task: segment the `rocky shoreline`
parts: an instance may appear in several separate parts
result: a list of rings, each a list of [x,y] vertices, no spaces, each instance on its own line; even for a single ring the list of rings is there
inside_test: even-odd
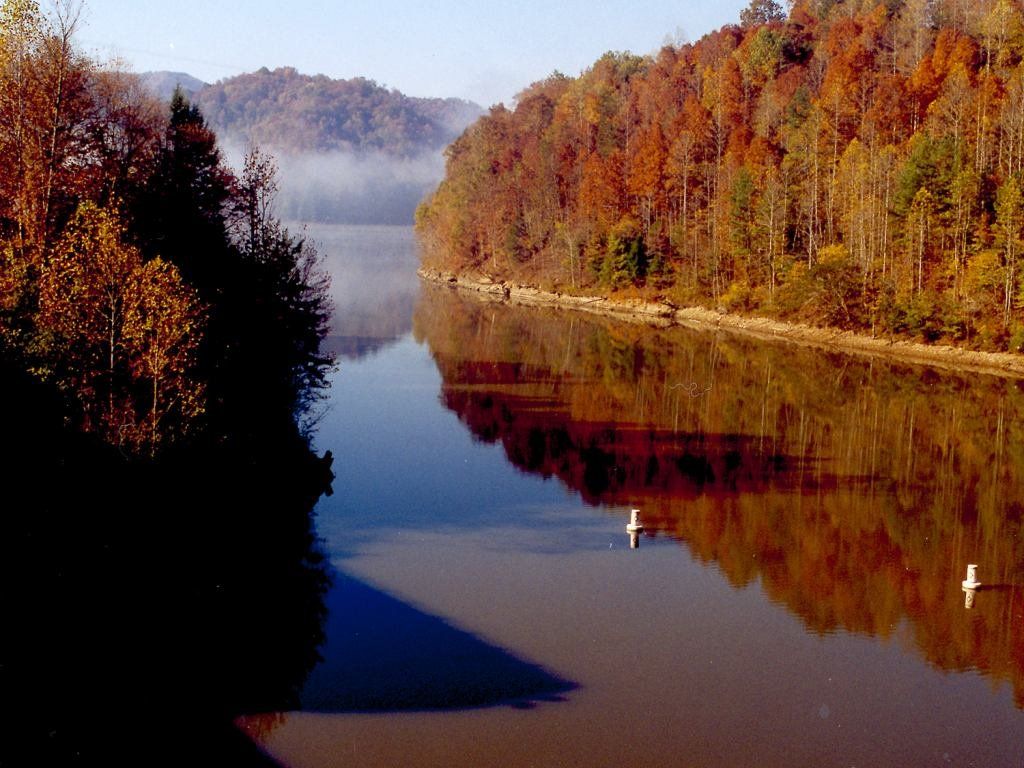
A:
[[[593,296],[581,296],[543,291],[535,287],[494,280],[485,276],[460,275],[421,268],[418,273],[423,280],[520,304],[555,305],[662,327],[678,325],[701,329],[715,329],[770,340],[778,340],[853,353],[887,357],[954,370],[976,372],[1024,379],[1024,355],[967,350],[946,345],[933,345],[903,340],[895,340],[767,318],[749,317],[696,307],[677,307],[667,303]]]

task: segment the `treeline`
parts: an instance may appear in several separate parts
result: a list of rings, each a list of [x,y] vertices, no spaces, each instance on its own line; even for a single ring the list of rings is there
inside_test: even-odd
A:
[[[222,162],[215,137],[199,110],[178,93],[169,106],[153,101],[133,75],[105,68],[76,51],[73,41],[79,3],[58,1],[46,16],[34,0],[0,1],[0,340],[4,355],[62,394],[69,420],[131,454],[151,454],[190,435],[222,439],[254,434],[290,433],[323,384],[329,361],[320,350],[329,312],[325,280],[317,270],[315,250],[285,230],[273,215],[274,167],[259,151],[249,154],[243,172],[235,177]]]
[[[666,47],[653,57],[608,53],[577,79],[556,74],[520,93],[514,109],[497,106],[448,148],[446,180],[416,213],[427,266],[531,283],[558,290],[639,291],[677,303],[696,303],[887,334],[904,334],[987,349],[1020,351],[1024,343],[1020,257],[1024,243],[1024,64],[1024,14],[1020,0],[887,0],[796,0],[786,15],[773,0],[752,0],[740,21],[682,47]]]
[[[358,153],[375,152],[404,157],[441,149],[454,139],[481,111],[477,105],[457,99],[413,98],[364,78],[333,79],[323,75],[305,75],[288,66],[271,71],[266,68],[222,80],[201,90],[195,98],[220,136],[243,143],[254,142],[288,153],[341,151]]]

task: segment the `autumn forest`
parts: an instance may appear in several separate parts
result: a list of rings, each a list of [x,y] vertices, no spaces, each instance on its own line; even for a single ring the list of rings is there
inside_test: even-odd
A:
[[[0,765],[449,765],[678,765],[729,766],[1024,765],[1024,187],[1024,0],[750,0],[733,25],[644,55],[609,51],[576,77],[556,72],[483,114],[471,103],[428,92],[483,78],[499,93],[485,48],[517,72],[550,72],[527,54],[542,30],[580,38],[588,64],[619,31],[596,8],[537,2],[467,11],[463,4],[302,3],[234,9],[216,3],[157,5],[101,3],[105,28],[90,37],[83,0],[0,0],[0,585],[0,706],[6,714]],[[123,62],[100,60],[101,37],[152,58],[197,64],[189,46],[205,46],[235,73],[191,95],[180,85],[159,95]],[[396,61],[417,68],[410,97],[375,82]],[[478,58],[445,79],[446,48]],[[801,326],[803,344],[758,330]],[[658,25],[652,2],[626,12]],[[940,358],[927,364],[899,351],[912,346]],[[1011,361],[996,376],[973,359]],[[532,21],[509,31],[504,11]]]
[[[329,314],[325,282],[317,270],[317,254],[303,239],[290,234],[273,215],[275,168],[271,158],[252,148],[238,176],[224,164],[215,137],[200,111],[178,92],[169,106],[150,97],[136,76],[91,60],[76,49],[73,39],[82,5],[59,1],[45,14],[34,0],[4,0],[0,5],[0,335],[5,359],[61,394],[69,422],[132,455],[152,455],[190,435],[222,435],[245,422],[243,415],[253,404],[249,381],[262,381],[261,403],[285,431],[316,397],[330,361],[319,350]]]
[[[948,342],[979,349],[1020,351],[1024,343],[1020,254],[1024,243],[1024,7],[1015,0],[892,0],[885,2],[797,0],[785,10],[772,0],[752,0],[738,21],[687,45],[665,47],[651,57],[609,52],[576,79],[557,73],[520,93],[513,108],[496,106],[448,149],[446,179],[416,215],[427,268],[572,292],[638,294],[678,305],[696,304],[887,335]]]

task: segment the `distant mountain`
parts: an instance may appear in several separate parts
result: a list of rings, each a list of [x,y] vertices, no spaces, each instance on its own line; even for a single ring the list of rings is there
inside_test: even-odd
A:
[[[191,98],[199,91],[208,85],[204,82],[186,73],[162,71],[144,72],[139,76],[142,82],[154,95],[163,100],[169,100],[176,87],[180,85],[187,96]]]
[[[323,75],[304,75],[289,67],[272,70],[265,69],[219,81],[197,93],[197,101],[207,119],[225,140],[245,143],[252,142],[288,152],[342,151],[359,153],[378,152],[398,157],[409,157],[442,148],[456,138],[467,125],[483,113],[478,105],[458,99],[413,98],[364,78],[334,80]]]
[[[275,156],[280,169],[280,213],[284,218],[341,223],[411,224],[417,203],[439,182],[445,170],[441,150],[459,136],[466,127],[484,113],[479,105],[455,98],[414,98],[364,78],[335,80],[322,75],[303,75],[292,68],[263,69],[207,85],[184,73],[148,72],[140,77],[160,97],[168,100],[178,82],[199,106],[211,127],[216,131],[229,159],[237,163],[245,147],[254,143]]]

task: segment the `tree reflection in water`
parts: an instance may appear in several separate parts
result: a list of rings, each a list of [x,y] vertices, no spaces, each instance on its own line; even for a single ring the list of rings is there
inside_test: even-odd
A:
[[[640,506],[647,531],[675,538],[705,563],[715,563],[737,588],[760,580],[767,595],[797,615],[815,634],[842,630],[889,638],[909,621],[912,645],[921,656],[943,670],[980,669],[994,680],[1011,682],[1018,706],[1024,706],[1024,391],[1019,381],[990,376],[950,373],[872,358],[860,358],[679,328],[655,329],[557,309],[521,308],[428,286],[416,310],[413,332],[428,344],[443,378],[442,400],[480,441],[500,443],[510,461],[524,471],[558,479],[592,505],[613,508]],[[981,594],[968,614],[959,587],[967,562],[982,562],[988,581],[1002,588]]]
[[[320,493],[329,487],[330,472],[296,433],[238,444],[228,441],[167,456],[161,463],[128,463],[116,451],[65,429],[57,396],[12,369],[4,369],[4,487],[7,494],[0,535],[4,573],[4,632],[0,690],[8,716],[0,761],[3,765],[260,764],[266,760],[231,724],[240,713],[278,711],[293,706],[321,642],[327,574],[312,529],[312,508]]]

